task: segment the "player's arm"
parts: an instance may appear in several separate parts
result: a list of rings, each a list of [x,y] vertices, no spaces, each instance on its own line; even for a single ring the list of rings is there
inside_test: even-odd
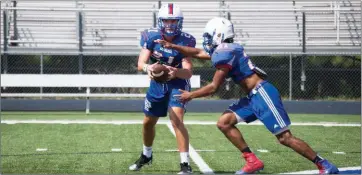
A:
[[[153,66],[158,63],[151,64],[147,64],[147,63],[149,60],[151,53],[151,51],[147,49],[143,48],[142,48],[139,55],[137,70],[140,71],[142,71],[148,74],[148,76],[152,79],[154,78],[151,72],[153,71]]]
[[[224,81],[227,76],[229,71],[230,71],[230,67],[229,66],[225,66],[223,67],[219,67],[215,73],[213,79],[212,83],[209,84],[195,91],[190,92],[179,89],[181,90],[178,90],[182,92],[182,94],[178,95],[174,95],[177,96],[178,96],[180,101],[182,102],[186,102],[191,100],[195,98],[198,98],[208,96],[215,93]]]
[[[151,51],[147,49],[143,48],[142,48],[139,55],[138,61],[138,65],[137,67],[138,71],[143,71],[148,72],[146,71],[148,64],[147,64],[151,55]]]
[[[187,57],[182,59],[182,68],[177,68],[165,65],[170,71],[169,74],[169,79],[177,78],[186,79],[190,79],[192,75],[192,65],[191,58]]]
[[[217,91],[224,81],[228,74],[229,70],[229,68],[225,67],[220,67],[222,68],[218,68],[214,75],[213,80],[211,83],[195,91],[192,91],[190,97],[191,99],[196,98],[198,98],[208,96],[213,94]]]
[[[140,45],[142,48],[139,55],[137,68],[139,72],[140,71],[143,71],[147,73],[152,78],[151,74],[150,73],[153,69],[153,65],[151,65],[147,64],[149,60],[152,53],[152,51],[154,47],[154,43],[151,35],[148,30],[146,30],[142,32],[141,33]]]
[[[209,54],[203,50],[198,48],[191,47],[178,45],[168,42],[164,40],[156,40],[154,41],[162,45],[166,48],[169,48],[174,49],[180,52],[184,55],[195,58],[205,60],[210,60],[211,58]]]
[[[173,44],[171,44],[171,48],[176,50],[187,56],[199,59],[206,60],[210,60],[211,58],[209,54],[203,50],[198,48],[188,47],[189,46],[184,46]]]
[[[176,77],[183,79],[190,79],[192,75],[192,65],[191,58],[187,57],[185,58],[183,58],[182,63],[182,68],[178,69],[177,70],[175,74]]]
[[[235,55],[230,49],[227,49],[219,48],[218,52],[214,53],[212,58],[213,66],[217,68],[217,70],[214,75],[212,83],[209,84],[195,91],[189,92],[182,90],[178,90],[182,92],[182,95],[178,95],[180,101],[185,102],[192,100],[194,98],[204,97],[215,93],[224,81],[226,77],[227,77],[229,72],[232,68],[234,63]]]

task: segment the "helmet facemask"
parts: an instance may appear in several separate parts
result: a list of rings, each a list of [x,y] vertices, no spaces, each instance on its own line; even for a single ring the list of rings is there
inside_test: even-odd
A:
[[[216,17],[210,20],[209,20],[205,27],[203,37],[204,38],[203,45],[205,51],[210,55],[212,54],[217,47],[219,45],[225,41],[225,40],[232,41],[235,35],[234,36],[234,31],[233,24],[228,20],[224,18]]]
[[[203,36],[204,40],[203,43],[203,47],[206,52],[210,55],[211,55],[217,46],[213,43],[213,38],[210,34],[206,33],[204,33]]]
[[[169,4],[164,4],[160,9],[158,15],[158,29],[161,33],[162,35],[169,36],[175,36],[181,34],[182,30],[183,20],[183,15],[181,10],[179,6],[175,4],[171,3],[167,3]]]
[[[219,44],[223,41],[224,35],[225,34],[220,34],[220,33],[217,35],[223,35],[221,36],[217,36],[217,38],[215,36],[215,32],[214,30],[213,35],[211,35],[208,33],[207,32],[203,34],[204,41],[203,42],[203,46],[205,51],[210,55],[211,55]],[[216,42],[215,39],[217,39],[218,40]]]
[[[158,22],[158,27],[161,33],[166,36],[175,36],[181,34],[182,30],[183,17],[177,17],[167,18],[159,17]],[[176,21],[173,21],[174,20]]]

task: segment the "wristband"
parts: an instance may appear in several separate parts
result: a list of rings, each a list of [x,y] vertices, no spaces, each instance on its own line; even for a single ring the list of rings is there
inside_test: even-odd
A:
[[[149,64],[144,64],[143,66],[143,70],[146,74],[147,73]]]

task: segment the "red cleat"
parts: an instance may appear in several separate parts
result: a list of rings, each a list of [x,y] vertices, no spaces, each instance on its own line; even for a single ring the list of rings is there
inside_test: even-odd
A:
[[[243,156],[246,161],[246,163],[243,168],[235,173],[236,174],[255,174],[255,172],[256,172],[263,169],[264,167],[264,165],[262,161],[258,159],[254,153],[243,153]]]

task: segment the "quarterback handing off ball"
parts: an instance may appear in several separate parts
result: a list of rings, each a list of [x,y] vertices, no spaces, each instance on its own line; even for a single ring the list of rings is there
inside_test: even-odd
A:
[[[167,81],[169,77],[168,72],[169,74],[169,69],[165,66],[161,64],[157,64],[153,67],[153,71],[151,73],[154,78],[153,79],[157,82],[165,82]]]

